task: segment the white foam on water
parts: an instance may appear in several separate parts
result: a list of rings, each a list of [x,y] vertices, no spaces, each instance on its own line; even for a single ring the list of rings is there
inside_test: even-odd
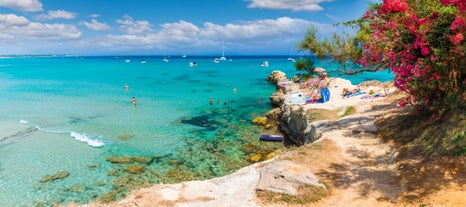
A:
[[[86,136],[86,134],[81,134],[76,132],[72,132],[71,131],[70,136],[73,137],[77,140],[82,142],[86,142],[89,145],[93,147],[102,147],[104,144],[104,142],[98,140],[94,140]]]
[[[89,146],[96,147],[100,147],[104,146],[104,142],[102,142],[102,141],[89,138],[86,134],[81,134],[77,132],[69,131],[61,131],[45,129],[37,125],[34,125],[34,127],[41,131],[49,133],[62,134],[70,133],[70,136],[81,142],[86,142]],[[20,122],[22,124],[30,124],[30,122],[26,120],[21,119]]]

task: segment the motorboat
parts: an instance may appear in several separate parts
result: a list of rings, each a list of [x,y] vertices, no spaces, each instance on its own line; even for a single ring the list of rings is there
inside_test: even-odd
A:
[[[260,66],[263,67],[269,67],[269,62],[267,61],[263,61]]]
[[[197,65],[197,63],[192,61],[193,62],[189,62],[189,66],[192,67],[198,66]]]

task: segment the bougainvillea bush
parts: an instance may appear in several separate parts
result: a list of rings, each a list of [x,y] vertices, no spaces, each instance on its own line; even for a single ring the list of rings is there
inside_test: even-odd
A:
[[[419,109],[426,109],[435,113],[441,110],[456,108],[464,108],[466,101],[466,60],[465,56],[466,50],[466,0],[383,0],[382,2],[372,4],[362,18],[344,23],[358,30],[354,36],[342,36],[334,35],[331,40],[318,41],[315,30],[310,30],[298,47],[303,50],[308,50],[319,57],[324,58],[330,57],[344,65],[352,64],[360,66],[357,72],[344,67],[341,72],[352,73],[364,71],[391,70],[395,75],[394,82],[396,87],[407,94],[406,99],[399,105],[413,104]]]
[[[358,59],[359,63],[366,67],[385,68],[392,70],[395,74],[394,82],[396,87],[403,91],[407,92],[406,100],[399,105],[410,103],[419,107],[436,110],[450,106],[463,106],[466,101],[466,60],[465,56],[466,50],[466,0],[384,0],[383,3],[373,6],[365,13],[363,18],[359,21],[360,27],[359,36],[362,41],[362,53]]]

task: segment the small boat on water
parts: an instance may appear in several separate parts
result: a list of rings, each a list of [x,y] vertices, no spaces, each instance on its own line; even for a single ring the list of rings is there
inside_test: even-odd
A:
[[[219,59],[217,58],[215,58],[214,61],[214,63],[219,63]]]
[[[269,67],[269,62],[267,61],[263,61],[260,66],[263,67]]]
[[[189,66],[192,67],[198,66],[197,65],[197,63],[195,62],[189,62]]]
[[[132,60],[129,59],[125,59],[125,62],[128,63]]]
[[[281,135],[275,135],[267,134],[263,134],[261,135],[260,135],[259,139],[262,141],[275,141],[279,142],[283,141],[283,136]]]
[[[145,61],[147,60],[142,60],[141,63],[142,64],[148,63]]]
[[[169,60],[166,56],[165,58],[163,58],[164,63],[165,62],[169,62]]]

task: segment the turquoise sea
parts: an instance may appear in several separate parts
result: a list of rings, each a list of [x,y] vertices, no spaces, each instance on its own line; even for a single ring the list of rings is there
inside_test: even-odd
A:
[[[225,175],[249,164],[248,157],[255,153],[267,153],[282,147],[280,143],[259,143],[258,138],[261,133],[275,133],[250,123],[254,117],[264,115],[270,108],[269,97],[276,88],[264,79],[274,70],[281,70],[291,77],[295,72],[292,62],[285,56],[262,57],[234,56],[229,60],[213,63],[213,57],[171,57],[168,62],[161,61],[163,57],[152,56],[94,57],[67,56],[0,57],[0,206],[48,206],[73,202],[84,203],[97,199],[106,200],[118,199],[132,189],[160,183],[170,183],[193,179],[207,179]],[[379,72],[342,77],[350,80],[355,84],[365,80],[391,80],[394,76],[386,72]],[[315,64],[328,70],[336,70],[340,66],[331,62],[318,62]],[[59,172],[66,172],[64,178],[44,181]],[[124,163],[112,163],[106,159],[114,157],[122,158]],[[269,61],[269,67],[260,67],[261,61]],[[137,105],[132,107],[131,100],[134,96],[137,100]],[[198,66],[190,67],[190,61],[195,61]],[[212,97],[213,104],[208,103]]]

